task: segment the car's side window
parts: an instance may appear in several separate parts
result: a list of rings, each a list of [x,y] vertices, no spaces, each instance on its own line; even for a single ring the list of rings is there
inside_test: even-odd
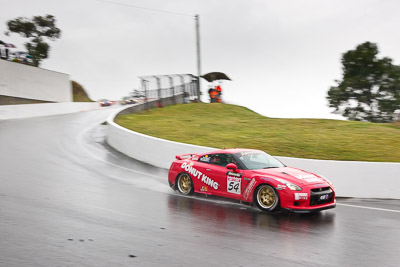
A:
[[[220,166],[225,166],[230,163],[235,163],[236,165],[236,161],[232,154],[209,154],[201,157],[200,157],[198,161],[203,163],[207,163]]]
[[[231,154],[213,154],[209,156],[211,157],[210,163],[215,165],[222,166],[226,167],[225,166],[230,163],[237,163]]]
[[[232,154],[226,154],[227,158],[226,157],[227,164],[232,163],[237,164],[237,162],[235,158],[234,158]]]
[[[206,163],[210,163],[211,159],[210,155],[205,155],[199,158],[201,159],[197,160],[200,162]]]

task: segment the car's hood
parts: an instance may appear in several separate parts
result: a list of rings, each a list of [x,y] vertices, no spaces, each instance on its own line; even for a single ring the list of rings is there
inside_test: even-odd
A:
[[[280,178],[292,183],[299,185],[309,185],[323,183],[327,183],[327,181],[313,173],[298,169],[290,167],[285,167],[281,168],[273,168],[267,169],[253,170],[255,174],[258,174],[266,177],[273,178]]]

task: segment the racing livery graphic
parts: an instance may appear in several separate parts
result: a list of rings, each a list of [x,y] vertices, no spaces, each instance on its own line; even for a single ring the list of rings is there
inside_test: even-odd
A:
[[[207,194],[234,199],[255,204],[263,211],[274,211],[280,208],[295,212],[311,212],[334,208],[336,204],[334,187],[330,181],[323,177],[316,174],[299,169],[286,166],[276,159],[263,151],[248,149],[225,149],[202,154],[189,154],[177,155],[169,170],[169,183],[172,188],[185,195],[196,193]]]

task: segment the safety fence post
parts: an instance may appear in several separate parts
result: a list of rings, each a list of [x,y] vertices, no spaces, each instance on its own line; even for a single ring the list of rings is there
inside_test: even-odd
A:
[[[147,87],[147,83],[148,81],[144,79],[141,79],[142,85],[142,90],[144,90],[144,103],[145,101],[144,109],[147,110],[148,110],[148,102]]]
[[[161,88],[161,82],[160,77],[156,76],[153,76],[156,78],[157,84],[158,100],[158,106],[160,109],[163,105],[162,103]]]
[[[174,89],[173,78],[172,76],[168,76],[170,84],[170,96],[172,100],[172,102],[175,106],[176,103],[175,94],[174,90],[175,91]]]

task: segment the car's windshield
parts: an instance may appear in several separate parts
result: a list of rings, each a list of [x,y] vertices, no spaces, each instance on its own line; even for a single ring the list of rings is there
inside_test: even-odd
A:
[[[240,152],[235,154],[235,155],[243,164],[247,169],[251,169],[252,170],[256,169],[277,168],[284,167],[286,166],[273,157],[266,153],[261,151],[243,151],[245,152]]]

